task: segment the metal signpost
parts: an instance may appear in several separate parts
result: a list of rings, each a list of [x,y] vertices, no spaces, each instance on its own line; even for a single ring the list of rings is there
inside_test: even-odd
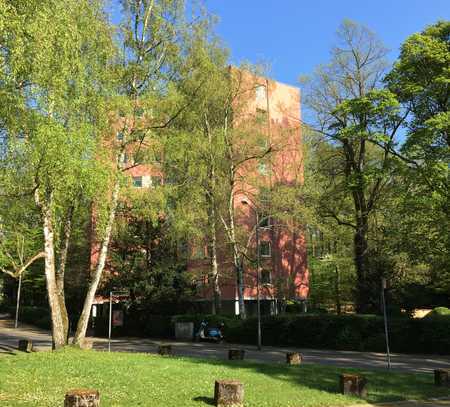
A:
[[[381,295],[383,311],[384,320],[385,338],[386,344],[387,362],[387,366],[389,370],[391,367],[391,362],[389,344],[389,339],[388,328],[387,317],[386,304],[385,295],[385,291],[387,287],[387,283],[385,278],[381,278]]]

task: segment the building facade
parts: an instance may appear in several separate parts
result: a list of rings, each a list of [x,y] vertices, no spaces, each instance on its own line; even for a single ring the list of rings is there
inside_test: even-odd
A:
[[[289,206],[283,216],[278,216],[283,194],[290,188],[297,188],[303,181],[303,168],[300,89],[241,70],[230,68],[231,77],[239,76],[242,99],[246,99],[234,113],[232,127],[240,130],[243,138],[257,134],[260,145],[260,156],[249,160],[238,169],[237,179],[232,192],[235,224],[239,235],[244,279],[244,300],[247,314],[254,314],[256,310],[258,272],[261,304],[263,313],[277,313],[289,300],[304,301],[308,297],[309,283],[305,236],[302,229],[289,215]],[[217,243],[218,277],[221,295],[222,313],[239,314],[237,277],[229,240],[223,228],[218,228]],[[207,245],[191,244],[188,248],[187,270],[192,277],[196,288],[196,303],[205,312],[211,312],[213,295],[210,272],[210,261]],[[132,186],[138,190],[165,184],[162,163],[163,151],[155,156],[153,164],[133,162],[136,152],[131,145],[123,158],[123,166]],[[122,117],[114,121],[115,144],[121,144],[121,127],[139,126],[139,123],[123,123],[127,119]],[[93,212],[93,226],[91,248],[91,265],[95,265],[98,259],[99,242],[95,237],[95,217]],[[277,211],[273,211],[270,197],[277,193]],[[258,271],[256,259],[258,251],[260,267]],[[247,140],[242,140],[243,149]],[[119,272],[107,269],[108,273]],[[257,234],[259,243],[257,247]]]
[[[247,99],[238,115],[234,116],[234,126],[244,128],[241,135],[251,135],[253,130],[261,135],[267,154],[262,153],[260,157],[249,161],[239,171],[233,194],[235,222],[239,230],[242,252],[242,264],[244,276],[244,300],[247,314],[253,315],[256,311],[257,289],[257,253],[256,242],[258,233],[259,249],[259,283],[262,312],[275,314],[290,300],[303,302],[308,297],[309,283],[305,237],[301,225],[297,225],[289,215],[289,210],[281,216],[277,216],[283,201],[282,196],[276,196],[277,208],[271,208],[271,198],[265,201],[264,191],[269,195],[286,193],[287,189],[299,186],[303,181],[303,166],[301,120],[300,89],[288,85],[241,71],[232,71],[232,75],[240,75]],[[229,243],[225,233],[218,233],[218,262],[222,312],[239,314],[237,274],[233,264]],[[204,311],[210,310],[213,299],[211,284],[211,277],[208,273],[208,251],[203,255],[189,261],[188,268],[197,271],[200,276],[197,282],[198,301],[205,304]]]

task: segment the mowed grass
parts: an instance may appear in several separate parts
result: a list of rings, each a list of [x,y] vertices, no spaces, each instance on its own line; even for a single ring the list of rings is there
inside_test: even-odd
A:
[[[362,372],[369,380],[369,395],[367,400],[373,402],[393,400],[416,399],[450,395],[449,389],[434,387],[432,374],[407,374],[378,371],[364,371],[315,365],[288,366],[281,364],[269,364],[246,362],[234,362],[172,357],[162,357],[157,355],[130,353],[113,353],[67,349],[55,352],[43,352],[0,357],[0,406],[59,406],[63,404],[64,395],[67,390],[77,388],[91,388],[100,390],[102,406],[165,406],[169,407],[192,406],[211,406],[215,379],[238,379],[245,385],[245,406],[271,407],[334,406],[354,404],[363,400],[338,394],[338,378],[341,371]]]

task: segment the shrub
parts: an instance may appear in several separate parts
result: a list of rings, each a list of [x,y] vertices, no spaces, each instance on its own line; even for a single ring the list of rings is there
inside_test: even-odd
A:
[[[297,315],[263,316],[262,321],[262,337],[263,345],[270,346],[294,346],[302,348],[334,349],[381,352],[386,350],[383,318],[375,315],[344,315],[303,314]],[[431,353],[450,354],[450,319],[442,319],[420,320],[403,317],[389,319],[389,333],[391,351],[403,353]],[[244,321],[231,317],[226,317],[196,314],[177,316],[172,321],[193,321],[197,330],[200,322],[205,319],[212,324],[224,322],[224,335],[226,340],[233,343],[256,344],[257,322],[256,318],[249,318]]]
[[[442,318],[442,317],[446,318],[450,318],[450,309],[445,307],[438,307],[436,308],[435,308],[424,317],[424,319],[431,319]]]
[[[51,321],[50,312],[48,308],[42,307],[24,306],[19,307],[19,322],[22,322],[34,325],[43,329],[51,329]],[[9,307],[8,313],[13,316],[15,315],[15,307]]]

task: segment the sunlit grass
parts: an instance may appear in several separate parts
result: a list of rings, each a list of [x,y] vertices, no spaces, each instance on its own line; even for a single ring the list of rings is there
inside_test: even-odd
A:
[[[245,405],[258,407],[333,406],[353,404],[362,400],[338,394],[338,377],[342,371],[362,372],[369,379],[369,395],[367,400],[373,402],[407,399],[424,399],[430,397],[450,395],[449,389],[438,388],[433,385],[433,376],[429,374],[413,374],[345,369],[328,366],[310,365],[293,366],[247,362],[230,362],[129,353],[112,353],[68,349],[56,352],[46,352],[0,357],[0,406],[57,406],[62,404],[66,390],[77,388],[92,388],[100,391],[102,406],[165,406],[169,407],[190,406],[207,406],[212,400],[215,379],[236,379],[243,382],[245,390]]]

